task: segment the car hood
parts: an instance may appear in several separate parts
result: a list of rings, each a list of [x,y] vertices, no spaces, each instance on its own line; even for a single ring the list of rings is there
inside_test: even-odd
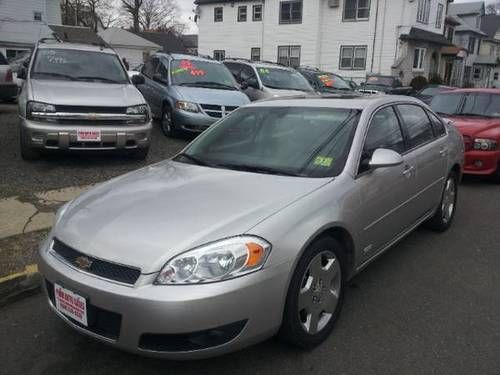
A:
[[[471,137],[484,135],[485,136],[491,136],[496,138],[500,138],[500,119],[481,118],[475,117],[449,117],[448,115],[447,119],[451,120],[458,129],[462,135],[472,136]]]
[[[30,79],[32,95],[32,100],[58,105],[98,106],[130,106],[145,103],[141,93],[131,84],[114,84],[95,82],[69,81],[57,80],[40,80]]]
[[[117,178],[101,185],[80,196],[71,203],[54,227],[54,235],[61,241],[85,254],[106,260],[140,268],[143,274],[157,272],[171,257],[194,247],[216,240],[245,233],[265,219],[300,198],[328,183],[331,179],[300,178],[250,173],[196,166],[172,161],[166,161]]]
[[[250,101],[246,95],[239,91],[197,87],[177,86],[173,86],[179,98],[195,103],[217,105],[232,106],[236,106],[238,107],[250,103]]]

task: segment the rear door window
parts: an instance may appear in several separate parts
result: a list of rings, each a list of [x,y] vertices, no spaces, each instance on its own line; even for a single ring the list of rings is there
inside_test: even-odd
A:
[[[402,125],[408,139],[408,145],[409,149],[415,148],[432,140],[434,137],[431,123],[424,109],[416,105],[409,105],[403,104],[397,106],[402,119]]]
[[[241,64],[235,63],[226,62],[223,64],[227,67],[238,83],[241,83],[240,73],[242,66]]]

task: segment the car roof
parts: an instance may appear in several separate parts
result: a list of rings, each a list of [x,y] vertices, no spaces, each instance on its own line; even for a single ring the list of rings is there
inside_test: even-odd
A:
[[[186,54],[174,53],[168,53],[158,52],[160,53],[155,53],[154,56],[164,57],[164,58],[176,60],[182,60],[201,61],[213,63],[220,64],[222,63],[219,61],[208,58]]]
[[[90,51],[95,52],[100,52],[112,54],[116,54],[116,52],[111,48],[101,45],[91,44],[75,43],[71,43],[64,42],[60,43],[39,43],[37,47],[39,49],[58,49]]]
[[[283,97],[274,99],[258,101],[247,106],[266,107],[312,107],[331,108],[354,109],[364,110],[365,108],[381,106],[387,104],[392,104],[413,103],[421,105],[421,101],[412,97],[397,95],[366,95],[362,96],[342,95],[327,95],[320,97],[316,96],[312,97],[305,95],[304,96],[288,97]]]

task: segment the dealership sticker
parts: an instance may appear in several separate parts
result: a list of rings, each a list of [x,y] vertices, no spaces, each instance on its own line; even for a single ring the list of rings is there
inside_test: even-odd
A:
[[[324,167],[329,167],[331,166],[333,162],[333,158],[329,157],[319,156],[318,155],[314,161],[314,165]]]
[[[86,129],[78,129],[77,132],[77,141],[80,142],[100,142],[101,140],[101,131],[97,129],[98,130]]]
[[[54,288],[54,293],[56,305],[56,309],[63,314],[75,320],[85,326],[89,325],[88,324],[87,319],[87,314],[86,299],[83,297],[55,283]]]

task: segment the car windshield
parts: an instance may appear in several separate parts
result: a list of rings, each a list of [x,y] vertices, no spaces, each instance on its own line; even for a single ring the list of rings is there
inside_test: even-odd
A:
[[[347,90],[351,91],[352,89],[348,83],[345,80],[338,76],[334,74],[328,73],[317,73],[316,76],[320,83],[322,88],[326,88],[326,89],[330,88],[340,90]]]
[[[6,59],[5,58],[1,52],[0,55],[0,65],[7,65],[8,63]]]
[[[258,67],[257,71],[262,82],[264,86],[272,89],[291,90],[295,90],[308,92],[313,90],[306,79],[299,73],[295,71],[284,69],[268,67]]]
[[[237,83],[232,75],[225,65],[213,62],[183,59],[181,60],[173,60],[171,63],[171,79],[173,85],[200,87],[223,89],[233,90],[237,90]]]
[[[386,77],[370,76],[372,77],[368,77],[366,81],[366,85],[389,86],[392,86],[394,81],[394,78],[390,77]]]
[[[491,117],[500,118],[500,95],[496,94],[478,93],[471,94],[440,94],[434,97],[431,103],[431,108],[436,112],[441,114],[457,116],[466,116]]]
[[[31,78],[52,80],[55,79],[63,80],[86,81],[123,84],[129,82],[128,76],[121,64],[118,56],[114,54],[101,52],[66,49],[44,49],[38,49],[31,73]]]
[[[181,154],[174,160],[207,166],[259,173],[307,177],[323,177],[336,176],[343,170],[361,110],[300,107],[258,107],[241,108],[221,121],[198,138]]]

